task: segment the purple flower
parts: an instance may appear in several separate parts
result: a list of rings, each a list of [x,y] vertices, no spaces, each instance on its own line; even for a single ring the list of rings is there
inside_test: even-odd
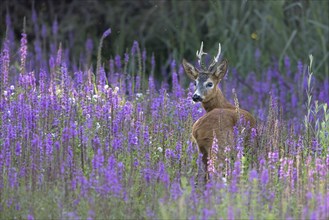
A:
[[[216,213],[215,210],[210,209],[206,208],[205,207],[202,211],[202,220],[205,220],[212,219]]]
[[[252,169],[249,174],[249,182],[251,182],[252,184],[253,181],[258,179],[258,174],[256,170],[254,169]]]
[[[315,211],[313,211],[310,215],[310,219],[313,220],[319,219],[318,216],[317,212]]]
[[[27,219],[30,220],[34,220],[35,219],[33,215],[32,214],[28,214]]]
[[[139,164],[139,162],[137,158],[134,158],[134,163],[133,164],[135,168],[137,168]]]
[[[98,148],[97,153],[94,157],[92,161],[93,167],[93,169],[97,171],[98,170],[102,168],[104,163],[104,158],[103,153],[101,149],[99,149]]]
[[[168,147],[165,151],[165,158],[168,160],[172,160],[170,159],[175,158],[175,154],[173,150],[169,148]]]
[[[317,139],[313,139],[312,142],[312,149],[311,149],[314,154],[316,155],[320,155],[322,152],[322,148],[320,144],[318,143]]]
[[[261,174],[260,183],[264,186],[266,186],[269,180],[269,174],[267,169],[266,168],[264,169],[263,170]]]
[[[25,73],[25,66],[27,54],[27,37],[26,33],[22,33],[21,36],[22,36],[21,41],[20,51],[21,63],[21,72],[22,74]]]
[[[128,134],[129,144],[133,150],[136,146],[137,146],[139,142],[138,137],[135,133],[136,132],[131,132],[131,130]]]
[[[34,24],[34,32],[39,35],[39,28],[37,19],[37,15],[35,10],[33,7],[32,12],[32,20]]]
[[[235,218],[234,214],[234,210],[232,206],[229,206],[228,208],[227,219],[232,220],[236,219]]]
[[[176,71],[175,71],[173,72],[172,73],[172,83],[173,89],[175,96],[177,99],[181,97],[182,95],[182,93],[180,85],[178,81],[178,76]]]
[[[164,163],[160,162],[159,161],[159,165],[158,174],[159,178],[166,187],[168,187],[170,182],[170,178],[165,168],[165,167]]]
[[[149,219],[157,219],[156,216],[155,212],[149,207],[147,207],[146,211],[146,215],[148,218]]]
[[[120,55],[116,55],[115,58],[115,65],[118,71],[120,71],[122,66],[121,62],[121,58]]]
[[[111,34],[111,28],[108,29],[103,33],[102,38],[105,38]]]
[[[143,62],[146,62],[147,52],[146,54],[146,50],[144,47],[142,54],[142,58]]]
[[[85,48],[88,53],[91,54],[91,53],[93,49],[93,42],[91,38],[88,38],[85,44]]]
[[[180,160],[182,151],[182,147],[181,142],[178,142],[176,145],[176,156],[177,160]]]
[[[15,168],[10,168],[9,172],[8,173],[9,187],[12,188],[16,187],[18,186],[18,182],[17,173]]]
[[[53,23],[52,28],[52,32],[54,36],[57,36],[58,30],[58,22],[56,18],[55,21]]]
[[[16,147],[16,151],[15,152],[17,157],[19,157],[21,155],[22,151],[21,143],[19,142],[17,142]]]
[[[171,197],[173,200],[177,200],[183,193],[183,191],[180,186],[180,184],[176,181],[174,181],[171,186],[170,193]]]
[[[189,156],[189,160],[192,161],[193,154],[194,156],[196,152],[196,150],[197,148],[193,146],[193,145],[192,141],[187,141],[187,147],[188,145],[187,150],[187,155]]]
[[[149,168],[144,168],[143,170],[144,178],[147,184],[148,182],[148,185],[151,181],[153,175],[153,171]]]
[[[139,45],[137,41],[134,41],[133,46],[131,50],[131,54],[132,56],[136,55],[136,51],[140,50],[139,49]]]
[[[94,211],[90,209],[88,212],[88,215],[87,220],[93,220],[95,217],[95,212]]]
[[[99,70],[99,82],[98,82],[101,87],[104,88],[105,83],[106,85],[106,79],[107,81],[106,76],[106,74],[103,66],[101,66]]]
[[[151,97],[154,95],[155,91],[155,86],[153,76],[150,75],[149,77],[148,86],[148,91]]]
[[[126,53],[124,55],[124,62],[127,64],[129,61],[129,55],[130,54]]]
[[[207,172],[211,173],[209,174],[211,175],[215,175],[217,172],[215,166],[215,162],[217,161],[218,145],[218,140],[217,140],[215,132],[214,131],[213,144],[212,142],[211,154],[209,156],[208,161]]]
[[[1,69],[3,77],[2,76],[3,84],[5,87],[5,89],[8,85],[9,68],[10,62],[9,47],[9,43],[7,39],[4,42],[2,54],[1,59],[2,69]]]

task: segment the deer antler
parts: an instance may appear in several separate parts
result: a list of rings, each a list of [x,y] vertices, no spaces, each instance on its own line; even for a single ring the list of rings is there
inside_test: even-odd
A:
[[[198,59],[198,62],[201,68],[202,66],[203,68],[202,57],[204,55],[208,53],[203,52],[203,40],[201,43],[200,51],[198,51],[197,50],[196,55]]]
[[[212,68],[217,64],[219,57],[221,53],[221,44],[219,43],[218,53],[217,54],[215,58],[214,56],[213,62],[209,65],[208,69],[210,72]]]

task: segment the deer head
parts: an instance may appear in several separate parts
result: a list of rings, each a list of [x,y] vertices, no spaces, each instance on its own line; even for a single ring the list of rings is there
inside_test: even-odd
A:
[[[217,55],[213,59],[212,63],[206,68],[202,61],[202,56],[207,54],[203,52],[203,41],[201,44],[200,51],[197,51],[196,55],[198,59],[198,61],[200,68],[196,67],[189,63],[184,59],[183,62],[183,66],[187,75],[193,80],[195,81],[196,89],[192,97],[194,102],[206,102],[211,99],[217,88],[218,83],[222,80],[226,73],[227,67],[227,60],[224,59],[222,62],[219,62],[219,58],[221,51],[221,47],[220,43]]]

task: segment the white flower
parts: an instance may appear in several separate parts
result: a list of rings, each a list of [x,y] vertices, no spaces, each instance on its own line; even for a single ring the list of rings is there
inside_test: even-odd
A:
[[[70,96],[69,101],[70,103],[75,104],[75,98],[71,98]]]
[[[4,92],[4,96],[7,96],[8,93],[5,89]]]
[[[226,177],[222,177],[222,181],[225,187],[226,185],[227,187],[227,181]]]
[[[12,90],[16,89],[15,88],[14,85],[11,85],[10,88]]]
[[[105,85],[104,88],[106,90],[108,90],[109,86],[107,85]]]
[[[119,87],[115,87],[114,90],[114,92],[112,93],[117,94],[119,90]]]
[[[62,90],[61,92],[61,89],[57,88],[55,94],[57,95],[61,94]]]
[[[161,154],[163,151],[164,150],[160,147],[158,147],[157,149]]]

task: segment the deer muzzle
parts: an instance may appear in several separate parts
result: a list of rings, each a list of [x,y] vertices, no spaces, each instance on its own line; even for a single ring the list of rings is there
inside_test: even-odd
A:
[[[193,101],[196,102],[201,102],[203,100],[201,96],[197,94],[194,94],[192,98]]]

